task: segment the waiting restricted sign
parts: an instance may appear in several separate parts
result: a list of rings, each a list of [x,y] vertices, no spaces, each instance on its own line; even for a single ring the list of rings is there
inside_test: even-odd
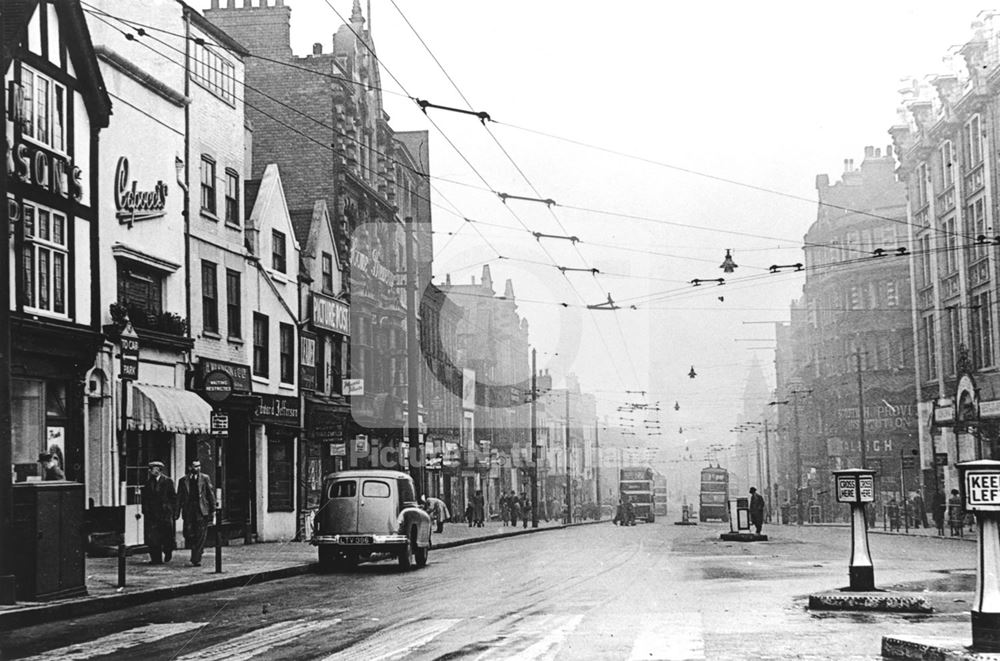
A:
[[[970,510],[991,511],[1000,511],[1000,472],[992,471],[966,471],[965,476],[965,483],[966,509]]]

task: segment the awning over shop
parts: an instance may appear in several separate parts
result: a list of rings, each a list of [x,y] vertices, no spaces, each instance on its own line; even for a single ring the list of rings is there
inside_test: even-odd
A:
[[[171,387],[135,384],[132,389],[133,402],[131,418],[128,423],[128,430],[151,431],[159,431],[189,434],[195,433],[202,434],[210,434],[210,418],[213,408],[196,393]]]

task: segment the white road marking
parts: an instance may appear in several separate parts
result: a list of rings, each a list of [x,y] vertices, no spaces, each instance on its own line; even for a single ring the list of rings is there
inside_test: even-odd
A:
[[[265,653],[276,647],[292,641],[306,634],[323,628],[327,628],[341,622],[340,618],[308,620],[303,619],[281,622],[248,633],[229,640],[177,658],[175,661],[222,661],[250,659]]]
[[[458,623],[462,619],[430,619],[407,622],[378,631],[367,638],[345,649],[327,657],[322,661],[342,661],[363,659],[367,661],[384,661],[401,658],[417,648],[426,644]]]
[[[150,624],[94,639],[89,641],[51,650],[42,654],[30,657],[23,661],[79,661],[105,655],[157,641],[173,635],[184,633],[203,626],[203,623],[193,622]]]
[[[658,613],[655,620],[651,616],[643,619],[641,629],[634,642],[629,661],[642,661],[665,660],[673,661],[705,659],[702,618],[700,612],[672,613]]]
[[[502,658],[514,661],[532,661],[540,659],[554,659],[566,638],[579,624],[583,620],[584,614],[564,615],[553,616],[550,620],[552,625],[547,634],[540,640],[521,651],[511,656],[506,655]]]

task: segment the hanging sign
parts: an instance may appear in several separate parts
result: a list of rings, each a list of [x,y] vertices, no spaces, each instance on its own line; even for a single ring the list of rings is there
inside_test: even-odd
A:
[[[132,381],[138,379],[139,357],[139,338],[132,326],[131,322],[127,322],[125,328],[122,330],[120,338],[121,346],[121,379],[124,381]]]
[[[224,436],[228,434],[229,430],[229,415],[225,412],[214,412],[211,414],[210,425],[210,431],[212,436]]]

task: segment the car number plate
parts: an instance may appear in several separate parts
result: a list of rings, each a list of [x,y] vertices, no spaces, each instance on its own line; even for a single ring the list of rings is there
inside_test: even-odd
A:
[[[340,542],[344,544],[371,544],[373,540],[371,536],[340,536]]]

